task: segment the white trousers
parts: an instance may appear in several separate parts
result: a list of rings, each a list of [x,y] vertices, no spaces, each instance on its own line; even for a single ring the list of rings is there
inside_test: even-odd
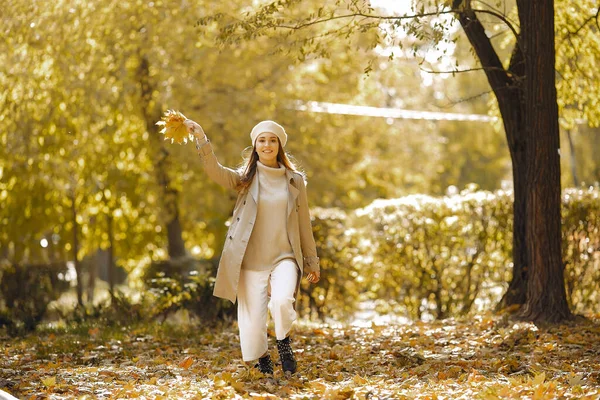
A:
[[[276,336],[279,341],[286,338],[297,316],[294,306],[294,296],[299,272],[296,262],[290,259],[286,259],[277,264],[272,270],[257,271],[242,269],[238,289],[238,323],[241,349],[243,360],[248,361],[256,360],[265,354],[268,350],[267,331],[267,319],[269,310],[275,327]],[[270,302],[268,291],[270,282]]]

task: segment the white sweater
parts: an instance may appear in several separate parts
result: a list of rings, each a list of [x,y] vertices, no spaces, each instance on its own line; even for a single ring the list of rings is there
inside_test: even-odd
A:
[[[293,251],[288,237],[287,228],[288,183],[286,178],[285,167],[281,165],[277,168],[269,167],[258,161],[255,179],[259,179],[259,190],[256,220],[247,247],[242,264],[242,269],[255,270],[267,270],[272,268],[281,261],[288,258],[294,259]]]

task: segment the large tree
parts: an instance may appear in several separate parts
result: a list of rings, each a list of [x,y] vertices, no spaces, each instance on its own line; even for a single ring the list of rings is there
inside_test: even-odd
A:
[[[214,140],[217,153],[224,164],[234,166],[240,162],[240,152],[248,143],[247,131],[257,120],[271,118],[278,113],[290,127],[302,118],[279,100],[306,86],[310,73],[320,75],[339,88],[340,101],[345,101],[344,94],[361,76],[360,70],[340,61],[328,69],[300,74],[294,58],[272,54],[273,44],[269,38],[242,44],[233,52],[220,52],[209,37],[196,37],[194,23],[207,9],[242,10],[245,1],[194,0],[190,5],[157,3],[138,5],[135,1],[95,0],[68,7],[65,1],[35,3],[19,0],[8,3],[6,25],[11,34],[0,40],[0,244],[0,257],[12,263],[45,262],[48,253],[56,260],[79,260],[100,248],[110,250],[119,265],[139,275],[149,260],[180,256],[185,250],[183,240],[194,255],[209,258],[219,252],[234,199],[207,179],[192,146],[177,146],[164,141],[154,124],[167,108],[174,108],[201,122]],[[331,198],[347,191],[345,186],[334,188]],[[300,151],[304,147],[300,141],[289,144]],[[47,249],[39,245],[43,238],[50,242]],[[83,292],[80,281],[78,298],[83,303]],[[352,78],[337,69],[351,70]],[[76,264],[79,279],[82,265]],[[339,133],[331,128],[327,136]]]
[[[524,103],[523,108],[526,163],[526,236],[528,263],[527,295],[522,315],[528,319],[553,322],[568,319],[571,315],[567,303],[564,282],[564,268],[561,252],[561,207],[558,110],[555,82],[554,7],[554,0],[518,0],[519,17],[521,28],[521,38],[520,43],[524,57]]]
[[[337,1],[330,7],[301,0],[280,1],[270,3],[241,19],[222,14],[202,19],[202,24],[214,20],[221,21],[221,41],[229,44],[279,32],[282,42],[281,49],[296,49],[303,60],[309,55],[330,56],[322,37],[340,37],[351,41],[357,33],[362,34],[362,41],[357,41],[358,46],[376,47],[395,29],[402,28],[421,42],[439,42],[447,30],[448,22],[440,17],[446,14],[456,16],[467,37],[495,95],[505,131],[511,157],[514,187],[513,277],[502,301],[503,306],[515,304],[523,305],[523,316],[534,321],[559,321],[571,317],[565,296],[561,255],[559,142],[557,97],[554,70],[555,61],[554,42],[554,5],[552,1],[538,2],[517,2],[520,28],[504,12],[482,3],[472,4],[470,0],[456,0],[452,2],[418,1],[411,14],[397,16],[376,11],[365,1]],[[514,46],[506,66],[479,16],[497,19],[503,23],[507,31],[512,33]],[[365,41],[363,32],[375,31],[374,37]],[[593,16],[585,20],[586,24],[594,20]],[[594,8],[582,12],[596,12]],[[412,46],[418,48],[419,41]]]

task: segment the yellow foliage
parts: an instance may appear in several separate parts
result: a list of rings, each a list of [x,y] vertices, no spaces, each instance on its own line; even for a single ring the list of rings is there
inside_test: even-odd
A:
[[[160,132],[164,134],[166,140],[171,139],[171,143],[176,142],[180,144],[185,143],[190,139],[190,135],[184,123],[188,119],[181,113],[174,110],[168,110],[162,118],[155,124],[163,127]]]
[[[41,378],[41,381],[45,387],[50,388],[56,386],[56,377],[54,376],[51,377]]]

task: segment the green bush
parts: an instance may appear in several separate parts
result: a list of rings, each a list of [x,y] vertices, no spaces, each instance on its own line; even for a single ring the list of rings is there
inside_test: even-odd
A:
[[[322,209],[318,208],[311,211],[313,230],[320,260],[321,270],[321,279],[318,285],[313,285],[304,280],[301,285],[301,295],[297,309],[301,315],[307,315],[314,316],[321,320],[327,317],[338,319],[343,319],[356,309],[358,303],[360,283],[358,279],[359,274],[355,264],[350,261],[358,255],[358,236],[354,234],[350,225],[348,215],[340,209]]]
[[[208,261],[202,261],[189,257],[183,257],[179,259],[153,262],[145,272],[143,280],[148,290],[145,301],[150,304],[149,316],[165,319],[169,314],[181,309],[186,309],[193,312],[205,322],[213,322],[220,319],[231,317],[234,313],[234,308],[230,302],[212,296],[216,273],[216,266]]]
[[[337,314],[349,315],[356,310],[356,299],[376,301],[382,311],[393,311],[411,319],[442,318],[491,309],[497,304],[507,287],[512,275],[512,232],[513,228],[512,193],[502,191],[493,192],[479,191],[470,188],[458,195],[443,197],[415,195],[389,200],[377,200],[367,207],[348,214],[338,210],[319,210],[315,213],[314,230],[322,265],[322,281],[310,294],[309,308],[318,316]],[[563,192],[563,258],[565,265],[565,284],[572,311],[579,313],[600,313],[600,188],[592,187],[585,190],[568,189]]]
[[[511,200],[507,193],[466,192],[459,195],[442,198],[419,195],[408,196],[400,199],[374,202],[371,206],[357,211],[358,234],[365,238],[360,252],[368,262],[363,265],[367,292],[371,298],[392,306],[395,311],[409,318],[442,318],[468,313],[476,303],[480,308],[492,305],[499,299],[510,276],[509,257],[512,245]]]
[[[49,264],[25,265],[9,264],[2,267],[0,271],[0,293],[3,305],[0,309],[0,326],[5,325],[11,335],[34,330],[41,321],[50,303],[55,300],[65,291],[69,288],[69,284],[64,278],[67,271],[66,263],[51,263]]]
[[[578,189],[568,189],[563,192],[563,207],[562,211],[563,227],[563,259],[565,263],[565,278],[567,295],[572,311],[583,314],[590,312],[596,314],[600,313],[600,189],[592,187],[586,190]]]

